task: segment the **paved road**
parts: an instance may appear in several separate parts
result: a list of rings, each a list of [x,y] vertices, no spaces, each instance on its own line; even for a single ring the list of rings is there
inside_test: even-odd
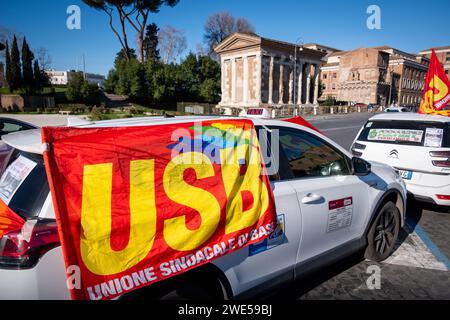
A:
[[[356,113],[354,114],[329,116],[319,120],[315,120],[311,119],[310,122],[330,138],[338,143],[342,146],[348,151],[354,139],[358,133],[361,128],[373,114],[363,113],[360,114]]]
[[[271,298],[280,300],[343,299],[443,299],[450,300],[450,214],[448,208],[421,203],[409,198],[407,212],[407,224],[400,237],[394,255],[383,263],[375,263],[366,261],[359,255],[355,255],[336,264],[324,270],[319,271],[302,281],[294,284],[274,294]],[[332,139],[348,150],[362,125],[371,117],[367,114],[352,114],[344,116],[330,117],[318,120],[310,120],[314,125]],[[380,289],[369,290],[371,277],[374,266],[378,267],[380,271]]]
[[[394,255],[386,261],[378,264],[363,260],[360,255],[355,255],[331,266],[325,270],[320,270],[303,281],[284,288],[280,291],[274,293],[270,298],[278,300],[317,299],[450,299],[450,214],[448,208],[444,208],[408,200],[407,217],[407,225],[402,232]],[[332,139],[348,149],[360,128],[371,115],[365,114],[351,114],[330,117],[309,119],[314,125]],[[61,125],[67,123],[67,117],[57,115],[47,116],[37,116],[13,115],[12,117],[21,119],[39,125]],[[375,266],[380,272],[380,285],[379,289],[370,290],[368,284]]]

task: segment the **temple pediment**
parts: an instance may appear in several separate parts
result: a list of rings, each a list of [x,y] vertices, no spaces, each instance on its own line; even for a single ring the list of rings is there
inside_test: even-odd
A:
[[[261,44],[261,38],[258,36],[250,34],[234,33],[227,38],[222,42],[214,49],[216,53],[220,53],[254,46],[257,46]]]

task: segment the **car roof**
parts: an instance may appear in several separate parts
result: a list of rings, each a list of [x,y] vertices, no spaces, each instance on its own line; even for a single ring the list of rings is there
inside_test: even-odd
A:
[[[450,118],[445,116],[433,115],[429,115],[414,113],[384,113],[375,116],[369,119],[369,121],[386,120],[399,120],[406,121],[429,122],[435,122],[446,123],[450,122]]]
[[[301,126],[303,130],[316,134],[316,132],[309,128],[295,124],[289,123],[281,120],[244,117],[216,116],[184,116],[171,118],[159,117],[137,118],[100,121],[93,122],[87,121],[81,121],[77,124],[71,125],[71,127],[78,128],[97,128],[120,127],[145,126],[182,123],[197,122],[213,120],[226,120],[247,119],[252,121],[257,126],[281,126],[297,128]],[[39,154],[43,154],[46,148],[42,141],[40,129],[35,129],[31,130],[23,131],[2,136],[2,141],[16,149],[31,153]],[[77,123],[76,121],[72,121],[72,123]]]

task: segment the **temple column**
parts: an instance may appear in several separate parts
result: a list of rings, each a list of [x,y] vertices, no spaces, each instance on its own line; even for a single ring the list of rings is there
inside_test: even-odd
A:
[[[313,101],[314,105],[318,105],[319,92],[319,88],[320,82],[319,83],[320,77],[320,68],[318,64],[316,64],[315,67],[315,75],[314,92],[314,99]]]
[[[261,95],[262,89],[262,65],[262,56],[263,55],[259,54],[257,56],[257,68],[256,91],[256,100],[258,104],[261,104],[262,100],[262,93]]]
[[[228,99],[227,98],[226,77],[226,70],[225,61],[223,58],[221,61],[221,87],[222,95],[220,104],[224,104]]]
[[[248,99],[248,95],[249,71],[248,58],[246,55],[243,59],[243,103],[244,105],[249,103]]]
[[[282,104],[285,102],[283,101],[284,95],[284,65],[282,64],[280,64],[280,71],[279,88],[279,99],[278,104]]]
[[[306,77],[306,99],[305,104],[309,104],[311,103],[310,100],[311,82],[310,76],[311,72],[311,65],[310,63],[306,63],[306,71],[305,69]]]
[[[295,98],[293,97],[294,95],[294,76],[295,78],[294,72],[292,68],[290,68],[289,71],[289,99],[288,103],[289,105],[293,105],[295,103],[293,102]]]
[[[300,105],[302,104],[303,79],[303,62],[300,62],[299,66],[300,70],[298,77],[298,89],[297,104]]]
[[[236,59],[234,58],[232,58],[232,73],[231,77],[232,81],[232,85],[231,92],[232,90],[232,95],[231,99],[233,103],[236,103],[236,92],[237,88],[236,84],[237,78],[237,70]]]
[[[268,104],[273,104],[273,82],[274,64],[274,58],[275,57],[271,56],[270,61],[269,79],[269,91]]]

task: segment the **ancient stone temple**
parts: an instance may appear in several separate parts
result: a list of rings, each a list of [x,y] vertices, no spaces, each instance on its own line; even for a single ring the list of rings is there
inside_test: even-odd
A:
[[[291,114],[302,107],[318,105],[319,91],[320,68],[321,60],[327,53],[285,42],[263,38],[255,34],[235,33],[228,37],[216,47],[215,51],[220,57],[222,72],[222,98],[220,104],[221,108],[239,110],[251,107],[262,107]]]

